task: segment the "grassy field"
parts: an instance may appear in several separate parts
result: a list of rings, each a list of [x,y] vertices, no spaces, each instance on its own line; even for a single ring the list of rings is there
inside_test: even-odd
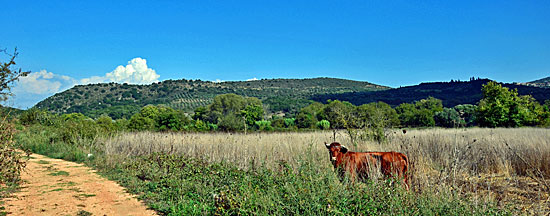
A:
[[[400,131],[391,132],[386,143],[361,141],[355,146],[351,144],[344,132],[336,133],[336,140],[348,146],[353,151],[399,151],[407,154],[412,164],[411,182],[414,193],[438,195],[444,193],[458,195],[476,203],[491,203],[501,206],[514,205],[525,213],[538,214],[549,211],[548,181],[544,180],[550,176],[550,130],[533,128],[507,129],[473,129],[442,129],[410,130],[405,134]],[[128,133],[106,140],[104,146],[106,154],[129,157],[161,152],[182,155],[186,158],[199,158],[210,163],[224,162],[234,165],[243,171],[260,167],[265,167],[271,170],[280,170],[282,163],[298,171],[306,160],[319,171],[330,174],[332,170],[324,143],[334,140],[332,132],[284,133],[227,134],[223,133],[213,134],[145,133]]]
[[[360,141],[354,146],[344,131],[337,132],[335,140],[332,132],[274,133],[163,133],[142,132],[138,133],[124,133],[108,138],[100,138],[69,145],[60,143],[46,143],[53,138],[43,137],[54,133],[43,133],[27,140],[32,134],[22,134],[19,139],[23,145],[44,154],[85,162],[140,196],[150,207],[165,215],[191,214],[196,215],[218,214],[223,215],[246,214],[355,215],[389,214],[424,215],[489,215],[546,214],[550,213],[548,179],[550,175],[550,130],[537,128],[501,129],[440,129],[410,130],[404,134],[401,130],[389,131],[387,142]],[[382,179],[375,179],[369,182],[352,184],[340,181],[331,166],[324,143],[334,140],[348,146],[351,151],[399,151],[407,154],[411,163],[410,179],[412,190],[408,192]],[[92,158],[83,158],[87,153],[95,153]]]

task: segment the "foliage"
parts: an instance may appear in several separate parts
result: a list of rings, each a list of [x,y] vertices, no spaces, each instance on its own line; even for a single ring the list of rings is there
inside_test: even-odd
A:
[[[6,113],[2,108],[0,114],[0,189],[3,189],[6,184],[17,184],[20,180],[20,174],[27,163],[23,158],[22,153],[17,151],[14,144],[13,137],[15,133],[15,129],[13,124],[10,120],[10,112],[9,108]],[[0,51],[10,56],[9,60],[6,62],[0,62],[0,102],[5,101],[8,97],[12,95],[11,90],[11,85],[21,77],[25,76],[30,72],[22,72],[22,70],[14,68],[16,58],[18,54],[17,49],[15,49],[13,54],[8,54],[5,49]]]
[[[397,112],[393,109],[387,104],[383,102],[376,103],[372,103],[361,105],[356,108],[356,117],[354,118],[357,122],[355,124],[357,128],[363,128],[365,133],[360,135],[362,139],[369,139],[381,142],[386,139],[386,130],[393,127],[398,126],[400,123]]]
[[[275,128],[279,129],[286,128],[284,119],[282,118],[272,118],[271,123],[272,127]]]
[[[435,126],[434,114],[437,112],[443,111],[443,108],[441,100],[432,97],[428,97],[428,98],[417,101],[413,104],[404,103],[398,106],[395,110],[399,115],[399,119],[403,127],[404,126],[412,127],[427,126]]]
[[[285,118],[284,120],[284,124],[287,128],[291,128],[296,126],[296,118]]]
[[[454,127],[458,127],[465,126],[465,121],[461,119],[459,114],[455,109],[451,108],[444,108],[443,111],[436,112],[434,116],[435,124],[438,126],[451,128]]]
[[[223,94],[215,97],[212,103],[205,108],[198,108],[199,113],[194,114],[195,119],[204,119],[209,122],[217,125],[222,129],[226,131],[233,131],[242,130],[249,127],[253,127],[256,121],[262,120],[264,113],[262,103],[259,99],[252,97],[244,97],[234,94]]]
[[[327,120],[331,123],[331,127],[335,129],[342,129],[350,127],[353,127],[353,118],[352,114],[354,107],[354,105],[348,102],[343,102],[336,100],[334,101],[330,101],[322,110],[320,114],[319,112],[320,119]]]
[[[322,120],[316,123],[317,128],[322,129],[320,130],[325,130],[330,129],[330,122],[326,120]]]
[[[244,130],[246,126],[245,122],[243,118],[234,114],[227,114],[229,115],[224,115],[218,118],[217,124],[220,129],[224,131],[240,131]]]
[[[263,119],[264,111],[262,107],[258,105],[254,104],[250,105],[248,105],[243,109],[245,110],[241,110],[241,116],[243,116],[247,125],[251,126],[255,124],[255,122],[259,121]]]
[[[263,120],[259,121],[255,121],[255,125],[258,130],[263,131],[269,131],[273,130],[273,127],[271,125],[271,121]]]
[[[315,102],[303,108],[302,108],[296,117],[296,123],[298,128],[311,128],[315,127],[318,120],[317,116],[321,113],[324,106],[323,104],[316,102]]]
[[[49,125],[53,125],[56,118],[56,116],[47,111],[38,109],[36,108],[32,108],[22,112],[19,116],[19,120],[21,124],[26,125],[38,124]]]
[[[18,69],[14,68],[15,64],[16,66],[15,60],[18,55],[17,49],[14,50],[13,54],[6,53],[6,49],[2,49],[1,52],[9,56],[9,60],[5,62],[0,62],[0,102],[5,101],[8,97],[12,95],[11,90],[11,85],[15,82],[21,77],[27,76],[30,72],[23,72],[20,68]]]
[[[190,119],[180,110],[175,110],[169,107],[163,106],[159,106],[149,105],[142,108],[139,113],[134,114],[130,119],[129,123],[128,128],[132,130],[157,130],[162,131],[171,130],[175,131],[182,130],[190,123]]]
[[[533,126],[540,123],[539,115],[543,114],[543,107],[530,96],[519,96],[517,89],[510,90],[506,87],[502,87],[502,85],[494,82],[490,82],[482,87],[483,99],[480,100],[477,109],[477,118],[480,126],[489,127],[508,127]]]
[[[2,189],[4,185],[14,184],[19,183],[20,179],[20,175],[26,165],[26,161],[23,156],[24,156],[23,152],[17,151],[13,138],[15,131],[14,125],[6,120],[6,116],[0,116],[0,189]]]
[[[462,105],[457,105],[453,108],[458,112],[461,122],[462,122],[466,125],[464,126],[474,126],[476,123],[477,122],[476,117],[476,111],[477,107],[476,105],[468,104],[460,104]]]

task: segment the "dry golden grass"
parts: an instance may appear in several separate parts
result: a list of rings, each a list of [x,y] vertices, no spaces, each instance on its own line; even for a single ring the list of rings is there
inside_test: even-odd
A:
[[[440,188],[455,190],[472,199],[482,201],[493,200],[503,204],[519,204],[527,213],[541,214],[550,212],[549,181],[545,180],[550,177],[550,130],[540,128],[494,129],[470,128],[468,129],[441,129],[409,130],[405,135],[400,131],[390,131],[387,142],[359,141],[356,147],[352,145],[344,132],[337,132],[336,141],[348,146],[351,151],[399,151],[407,154],[412,165],[410,172],[413,191],[431,190],[436,191]],[[168,152],[203,158],[212,162],[226,161],[234,164],[243,169],[262,164],[275,169],[280,161],[285,161],[292,165],[297,163],[303,157],[312,157],[322,167],[331,168],[324,142],[332,142],[333,132],[275,133],[254,133],[245,135],[238,133],[161,133],[142,132],[138,133],[126,133],[105,141],[105,152],[109,155],[123,155],[128,156],[139,155],[155,152]],[[312,150],[310,155],[303,154],[308,148]]]

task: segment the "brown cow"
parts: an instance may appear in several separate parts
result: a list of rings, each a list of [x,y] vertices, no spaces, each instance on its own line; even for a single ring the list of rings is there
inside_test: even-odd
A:
[[[367,179],[371,171],[379,171],[386,177],[391,177],[396,174],[398,178],[402,178],[407,191],[409,187],[407,173],[409,164],[407,156],[404,154],[396,152],[351,152],[344,146],[337,142],[333,142],[329,146],[325,141],[325,145],[329,151],[331,161],[334,167],[338,172],[339,175],[342,179],[347,171],[352,181],[354,181],[357,177],[362,180]]]

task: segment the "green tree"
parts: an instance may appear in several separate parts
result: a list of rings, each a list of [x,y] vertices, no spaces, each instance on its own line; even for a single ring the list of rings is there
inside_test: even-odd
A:
[[[464,122],[465,126],[474,126],[476,123],[476,111],[477,107],[476,105],[468,104],[460,104],[462,105],[457,105],[454,107],[453,108],[457,111],[462,122]]]
[[[435,123],[437,126],[446,127],[450,128],[455,127],[465,126],[465,122],[461,119],[459,114],[455,109],[451,108],[444,108],[443,111],[436,112],[434,116]]]
[[[222,129],[228,131],[232,131],[244,129],[249,125],[254,125],[255,120],[261,120],[264,114],[262,103],[258,98],[250,97],[244,97],[234,94],[225,94],[216,96],[211,104],[207,108],[207,122],[215,123]],[[232,124],[239,124],[237,125],[230,125]]]
[[[417,111],[416,107],[412,104],[407,103],[403,103],[396,107],[395,109],[398,115],[399,120],[403,127],[404,126],[413,126],[416,124],[415,120],[415,116]]]
[[[284,119],[280,118],[275,118],[273,119],[272,119],[271,123],[272,127],[277,128],[286,128]]]
[[[354,124],[359,128],[363,128],[364,132],[361,136],[361,138],[369,138],[380,142],[386,140],[386,131],[391,127],[399,125],[399,119],[396,111],[389,105],[383,102],[375,102],[367,104],[356,107],[356,115],[355,119],[359,122]]]
[[[172,109],[172,108],[160,105],[157,106],[153,105],[147,105],[141,109],[139,113],[134,114],[130,119],[129,123],[128,128],[134,130],[171,130],[175,131],[182,130],[191,122],[186,115],[181,111]]]
[[[425,109],[429,110],[433,113],[441,111],[443,111],[443,108],[442,101],[433,97],[429,97],[425,99],[421,99],[420,101],[415,102],[415,105],[416,109]]]
[[[296,126],[296,119],[294,118],[285,118],[284,121],[284,125],[288,128],[292,128]]]
[[[313,103],[301,109],[299,113],[297,114],[296,119],[296,124],[298,128],[312,128],[316,126],[316,122],[318,121],[318,116],[322,111],[325,106],[326,105],[316,102]]]
[[[258,121],[262,120],[264,114],[264,110],[261,106],[253,104],[252,104],[245,107],[244,110],[241,110],[241,116],[243,116],[247,125],[249,126],[253,126],[254,125],[256,121]]]
[[[255,121],[255,125],[258,130],[263,131],[269,131],[273,130],[272,126],[271,125],[271,121],[263,120],[259,120],[261,121]]]
[[[128,128],[131,130],[139,131],[148,130],[154,130],[155,128],[155,121],[152,119],[139,114],[134,114],[130,119],[128,123]]]
[[[520,96],[518,94],[517,89],[510,90],[495,82],[490,82],[482,86],[483,97],[479,102],[477,109],[477,119],[480,126],[487,127],[511,127],[530,126],[539,124],[540,120],[537,114],[542,113],[543,108],[530,95]]]
[[[348,102],[342,102],[338,100],[334,100],[329,102],[323,109],[319,115],[320,119],[327,120],[331,123],[331,127],[334,129],[343,129],[347,128],[354,127],[354,118],[353,120],[354,105]]]
[[[192,117],[194,120],[198,120],[205,121],[207,118],[208,111],[206,107],[202,106],[197,108],[196,108]]]
[[[423,126],[435,126],[434,116],[436,112],[443,111],[442,101],[438,99],[432,97],[428,97],[428,98],[417,101],[413,104],[404,103],[400,105],[395,109],[399,116],[399,119],[403,127],[404,126],[410,126],[414,127]]]
[[[325,120],[322,120],[316,123],[317,128],[324,130],[330,129],[330,125],[331,126],[329,121]]]

